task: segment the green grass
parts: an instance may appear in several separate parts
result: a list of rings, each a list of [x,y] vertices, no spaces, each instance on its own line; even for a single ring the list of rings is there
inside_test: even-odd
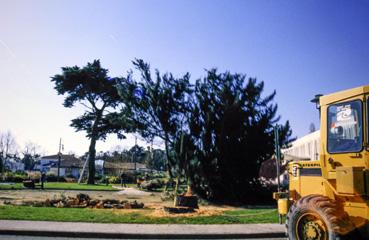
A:
[[[119,184],[110,184],[107,186],[104,184],[86,185],[88,184],[69,183],[59,182],[61,183],[53,182],[47,182],[43,185],[45,189],[53,189],[74,190],[105,190],[114,191],[119,190],[112,187],[113,185],[120,186]],[[25,188],[24,188],[22,183],[17,183],[10,185],[0,184],[0,189],[16,189],[14,190],[27,189]],[[137,186],[135,184],[128,184],[128,188],[129,187]],[[38,186],[37,184],[36,189],[40,188],[39,184]]]
[[[213,216],[181,217],[155,217],[148,215],[154,210],[148,209],[138,210],[134,212],[125,210],[99,209],[92,209],[56,208],[52,208],[20,206],[0,206],[0,219],[15,220],[29,220],[52,221],[75,222],[87,222],[110,223],[131,223],[154,224],[229,224],[252,223],[277,223],[278,219],[277,210],[273,209],[247,209],[226,211],[223,215]]]
[[[16,183],[12,184],[8,184],[10,185],[6,184],[0,184],[0,189],[14,189],[18,190],[19,189],[23,189],[23,184],[21,183]]]

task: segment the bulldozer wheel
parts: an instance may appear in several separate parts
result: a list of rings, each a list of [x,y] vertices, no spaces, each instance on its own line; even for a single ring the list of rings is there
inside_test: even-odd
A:
[[[298,200],[290,209],[286,220],[287,234],[287,238],[291,240],[343,240],[343,233],[345,234],[351,230],[345,229],[341,226],[348,226],[348,215],[344,212],[342,207],[336,201],[332,200],[327,197],[319,195],[309,195]]]

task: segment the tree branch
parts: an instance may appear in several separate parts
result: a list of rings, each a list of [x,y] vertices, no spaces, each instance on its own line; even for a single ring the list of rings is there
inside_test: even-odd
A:
[[[85,103],[81,102],[80,103],[80,104],[92,111],[94,111],[94,108],[91,107],[86,105]]]

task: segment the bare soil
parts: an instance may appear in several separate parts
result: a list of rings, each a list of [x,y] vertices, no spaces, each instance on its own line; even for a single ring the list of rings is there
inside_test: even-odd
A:
[[[153,210],[146,213],[147,216],[156,217],[177,217],[177,214],[171,214],[164,211],[164,206],[173,206],[173,201],[162,201],[160,192],[146,192],[132,188],[127,188],[123,190],[115,192],[109,191],[87,191],[65,190],[4,190],[0,191],[0,205],[4,204],[4,201],[9,201],[15,204],[28,201],[44,201],[47,199],[59,199],[63,197],[75,197],[79,193],[87,194],[93,199],[103,200],[108,199],[125,200],[143,202],[145,205],[145,209]],[[232,210],[236,208],[225,206],[217,206],[207,205],[205,206],[200,204],[200,207],[193,213],[180,214],[180,216],[188,217],[221,215],[225,210]],[[144,210],[130,209],[126,209],[124,210],[114,211],[115,214],[122,214],[132,212],[142,211]]]

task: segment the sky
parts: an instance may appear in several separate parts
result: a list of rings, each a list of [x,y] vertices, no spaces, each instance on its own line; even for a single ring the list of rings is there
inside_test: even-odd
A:
[[[294,136],[301,137],[309,132],[309,126],[312,122],[319,128],[318,112],[310,101],[318,93],[325,94],[369,84],[369,1],[327,1],[311,0],[307,1],[271,0],[183,0],[81,1],[75,0],[31,1],[0,0],[0,132],[12,131],[21,149],[28,140],[40,145],[44,153],[55,154],[58,150],[59,138],[63,141],[64,151],[82,154],[88,150],[89,141],[83,132],[76,133],[70,125],[70,121],[83,113],[83,107],[69,108],[62,107],[63,97],[57,94],[49,77],[61,72],[63,66],[82,66],[96,59],[100,59],[103,67],[108,68],[112,77],[125,75],[132,67],[131,61],[136,58],[142,58],[163,73],[169,71],[178,76],[190,71],[192,82],[204,75],[204,69],[217,68],[221,71],[243,73],[265,82],[265,95],[277,90],[275,101],[278,105],[281,122],[290,121]],[[128,148],[134,144],[134,136],[129,135],[124,141],[111,136],[104,142],[97,142],[97,151],[107,151],[118,145]]]

